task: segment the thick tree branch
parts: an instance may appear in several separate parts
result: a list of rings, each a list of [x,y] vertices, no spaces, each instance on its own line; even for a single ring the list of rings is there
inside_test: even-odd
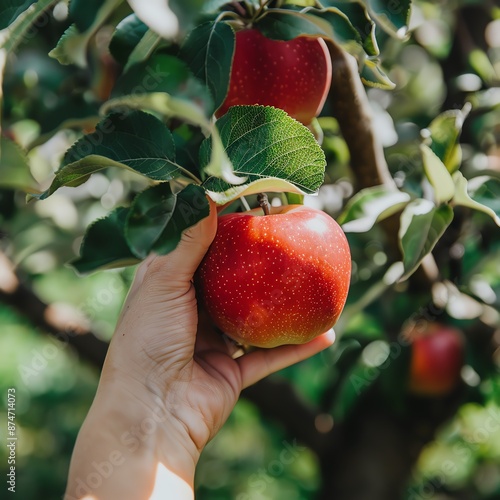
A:
[[[338,120],[341,131],[350,152],[351,159],[350,164],[359,189],[382,184],[397,189],[389,170],[384,155],[383,149],[373,133],[373,120],[372,113],[365,90],[359,76],[357,63],[354,57],[333,45],[329,45],[332,61],[332,83],[329,97],[333,107],[333,116]]]

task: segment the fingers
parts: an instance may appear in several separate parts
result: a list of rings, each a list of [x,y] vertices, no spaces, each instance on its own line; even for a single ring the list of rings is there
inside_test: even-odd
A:
[[[236,360],[240,368],[242,380],[242,390],[273,373],[310,357],[318,353],[331,346],[335,339],[335,334],[333,330],[329,331],[317,337],[308,343],[300,345],[286,345],[271,349],[260,349],[252,352],[241,357]]]

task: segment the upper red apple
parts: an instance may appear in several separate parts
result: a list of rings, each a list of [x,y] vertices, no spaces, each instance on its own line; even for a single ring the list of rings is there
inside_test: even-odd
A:
[[[217,234],[197,272],[195,282],[198,295],[216,326],[229,336],[242,343],[262,347],[273,347],[284,344],[302,344],[330,329],[336,322],[344,306],[349,288],[351,267],[350,251],[345,235],[337,223],[324,212],[300,205],[291,205],[272,209],[271,215],[263,215],[262,209],[244,213],[228,214],[219,218]]]
[[[329,52],[323,38],[300,37],[287,41],[278,41],[267,38],[255,29],[245,29],[236,33],[236,41],[228,94],[224,102],[215,115],[219,117],[226,113],[229,107],[235,105],[253,105],[257,104],[273,106],[284,110],[291,116],[306,125],[319,114],[324,104],[331,83],[332,69]]]
[[[425,331],[419,332],[414,331],[409,334],[412,342],[409,388],[414,394],[429,396],[437,396],[444,395],[452,391],[458,384],[463,363],[464,353],[464,341],[462,333],[453,327],[436,323],[430,323]]]

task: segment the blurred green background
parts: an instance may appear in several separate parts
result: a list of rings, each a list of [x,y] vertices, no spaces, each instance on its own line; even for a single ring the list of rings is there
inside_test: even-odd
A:
[[[378,446],[362,436],[367,432],[385,434],[384,421],[408,427],[409,442],[398,441],[398,446],[415,447],[411,474],[405,477],[404,499],[500,499],[500,233],[488,215],[462,210],[457,213],[449,234],[436,247],[436,259],[450,283],[448,294],[437,311],[429,306],[441,289],[423,292],[404,283],[393,287],[383,286],[390,259],[386,252],[385,237],[377,225],[368,232],[348,234],[353,256],[352,288],[344,315],[337,328],[338,342],[329,351],[284,371],[245,394],[223,429],[203,453],[196,479],[198,498],[244,500],[329,498],[325,479],[334,475],[348,449],[357,453],[352,472],[373,468],[374,474],[384,476],[377,465]],[[44,332],[43,320],[62,330],[76,326],[108,342],[135,269],[100,272],[81,278],[65,264],[76,257],[86,225],[127,201],[142,185],[129,173],[109,169],[97,174],[77,189],[64,188],[45,202],[26,204],[22,189],[0,188],[0,390],[2,401],[0,435],[5,443],[7,388],[16,388],[17,462],[17,498],[53,500],[63,495],[72,446],[96,390],[99,369],[67,343],[65,334],[58,340]],[[395,180],[410,193],[422,190],[422,169],[418,154],[420,132],[443,110],[473,105],[462,134],[463,173],[476,182],[475,197],[500,214],[500,7],[493,2],[450,0],[427,2],[414,2],[409,40],[402,42],[379,32],[383,67],[396,85],[395,91],[368,89],[377,131]],[[64,152],[81,133],[59,125],[69,119],[90,120],[109,91],[119,67],[105,50],[114,25],[128,12],[126,6],[99,29],[89,46],[89,68],[62,66],[47,56],[69,23],[67,5],[61,1],[43,26],[8,61],[4,82],[3,133],[28,150],[32,177],[46,186]],[[405,391],[409,353],[390,358],[388,350],[405,320],[426,311],[435,320],[454,324],[466,333],[467,348],[462,387],[446,399],[414,398]],[[327,104],[320,122],[325,134],[323,145],[328,159],[327,177],[318,197],[305,201],[336,216],[354,192],[348,149]],[[28,291],[13,308],[8,297],[12,269]],[[8,448],[0,447],[0,472],[5,479]],[[294,404],[277,410],[276,393],[288,398]],[[37,299],[50,306],[40,318]],[[363,391],[358,390],[353,377],[361,377]],[[485,169],[492,180],[480,182]],[[367,291],[381,290],[367,301]],[[392,447],[390,438],[382,447]]]

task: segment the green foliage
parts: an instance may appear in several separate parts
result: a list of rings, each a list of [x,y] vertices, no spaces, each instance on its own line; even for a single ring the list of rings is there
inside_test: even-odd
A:
[[[223,204],[245,194],[253,194],[263,191],[289,191],[301,193],[314,193],[323,181],[325,163],[324,154],[312,135],[303,125],[287,116],[285,112],[271,107],[241,106],[234,106],[217,124],[224,147],[234,167],[235,173],[246,177],[245,183],[234,187],[220,178],[208,177],[203,184],[217,202]],[[200,165],[202,169],[210,162],[212,143],[208,138],[200,150]]]
[[[71,25],[60,39],[57,45],[48,55],[58,60],[60,64],[67,65],[74,64],[83,68],[87,67],[87,49],[91,39],[100,27],[114,10],[124,1],[122,0],[107,0],[96,2],[89,7],[87,3],[71,1],[71,4],[75,4],[73,15],[79,18],[80,22]],[[84,18],[80,17],[82,10],[86,13]]]
[[[400,211],[410,201],[411,197],[406,193],[396,190],[390,189],[384,186],[376,186],[371,188],[367,188],[358,192],[349,202],[346,206],[344,212],[338,217],[337,222],[342,225],[344,232],[367,232],[373,227],[375,223],[384,219]]]
[[[35,0],[8,0],[3,3],[0,13],[0,30],[7,28],[15,19],[31,5],[37,1]]]
[[[124,66],[129,57],[149,29],[135,14],[130,14],[117,25],[114,33],[109,45],[109,49],[114,58]]]
[[[233,56],[235,41],[234,33],[230,26],[223,22],[208,22],[197,27],[187,36],[181,49],[180,56],[187,63],[194,75],[202,81],[210,91],[214,101],[216,110],[223,103],[229,87],[230,70]]]
[[[256,206],[256,193],[267,192],[273,204],[306,203],[331,213],[347,234],[354,262],[349,300],[336,328],[336,346],[275,376],[275,382],[291,384],[309,414],[317,413],[310,431],[324,445],[339,428],[352,445],[373,413],[365,409],[370,397],[403,425],[412,420],[427,428],[422,414],[456,403],[458,412],[421,454],[405,496],[414,499],[421,491],[434,500],[445,496],[485,500],[499,497],[497,430],[483,431],[498,420],[499,385],[498,339],[486,333],[497,331],[500,306],[500,191],[498,127],[500,120],[498,77],[500,58],[494,35],[499,12],[485,2],[375,1],[313,1],[245,2],[245,11],[224,1],[171,0],[162,12],[155,12],[149,2],[110,0],[104,2],[71,0],[66,19],[62,2],[6,0],[0,8],[1,123],[0,156],[0,293],[4,287],[3,259],[6,255],[26,284],[45,302],[71,304],[86,316],[92,330],[109,341],[136,264],[152,252],[166,254],[176,247],[184,231],[208,214],[208,194],[225,212]],[[382,144],[392,180],[380,186],[352,164],[358,151],[349,151],[348,130],[362,131],[365,124],[341,121],[342,111],[334,106],[337,89],[332,87],[320,119],[309,130],[274,107],[238,106],[216,121],[212,115],[226,97],[234,49],[235,31],[251,24],[278,41],[305,35],[320,37],[356,58],[362,83],[366,85],[377,138]],[[25,320],[0,303],[0,389],[15,385],[19,390],[20,498],[61,498],[72,446],[98,380],[67,344],[57,345],[57,355],[31,378],[26,375],[35,355],[52,343]],[[292,412],[277,425],[264,417],[254,405],[242,400],[221,432],[206,450],[197,469],[197,496],[210,499],[255,498],[316,498],[322,485],[320,456],[299,444],[292,462],[280,463],[281,452],[296,439],[284,430],[294,416]],[[410,350],[399,335],[408,325],[422,321],[450,323],[466,332],[467,345],[462,387],[449,400],[413,400],[406,391]],[[414,276],[424,259],[436,273],[426,285],[424,269]],[[357,474],[370,467],[363,453]],[[25,191],[41,200],[25,205]],[[355,435],[346,434],[352,421],[359,423]],[[167,15],[171,22],[167,35],[161,28]]]
[[[35,183],[34,179],[29,168],[29,161],[22,149],[15,143],[4,137],[0,137],[0,163],[2,166],[2,176],[0,179],[0,187],[6,188],[26,190],[32,189]]]
[[[129,210],[125,208],[117,208],[105,218],[95,221],[88,229],[82,244],[80,252],[80,257],[72,263],[73,267],[80,273],[85,273],[93,271],[100,268],[107,268],[120,267],[137,263],[137,259],[128,247],[125,237],[125,226]]]
[[[133,111],[125,115],[115,114],[110,115],[98,124],[95,132],[83,137],[69,149],[49,189],[37,197],[44,200],[62,186],[76,187],[87,181],[91,174],[107,167],[127,168],[151,179],[165,181],[173,179],[183,174],[183,168],[175,162],[175,146],[172,135],[166,126],[152,115],[137,111]]]
[[[143,95],[157,93],[164,93],[173,98],[185,100],[197,106],[207,117],[211,115],[214,108],[212,99],[206,87],[196,78],[192,74],[184,63],[176,57],[162,54],[152,55],[147,61],[134,64],[118,79],[112,93],[112,98],[119,98],[124,96],[139,97]],[[113,107],[113,99],[107,107]]]
[[[410,203],[404,210],[401,216],[401,224],[399,234],[402,250],[403,251],[404,277],[409,277],[418,267],[426,255],[430,253],[453,219],[453,210],[447,205],[436,206],[430,201],[423,199],[417,199]]]

